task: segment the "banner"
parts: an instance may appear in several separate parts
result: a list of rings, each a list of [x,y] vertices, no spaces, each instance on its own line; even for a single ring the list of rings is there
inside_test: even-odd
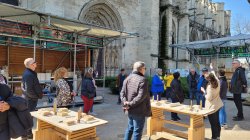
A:
[[[32,33],[32,25],[27,24],[23,23],[16,22],[4,20],[0,19],[0,33],[9,34],[14,35],[27,36],[31,37]]]

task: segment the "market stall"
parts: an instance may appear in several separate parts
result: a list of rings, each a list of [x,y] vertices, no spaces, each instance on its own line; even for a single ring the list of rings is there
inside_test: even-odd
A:
[[[30,10],[2,3],[0,3],[0,24],[4,26],[0,26],[0,47],[6,54],[4,53],[5,59],[0,60],[0,65],[5,65],[9,68],[9,72],[16,71],[21,72],[24,66],[20,67],[24,57],[32,55],[36,61],[41,62],[38,66],[38,72],[46,72],[47,68],[51,72],[62,65],[73,71],[73,75],[74,91],[77,87],[77,71],[81,71],[85,68],[91,66],[91,49],[104,49],[104,53],[107,45],[113,41],[138,36],[136,33],[130,33],[123,31],[114,30],[103,27],[82,22],[78,20],[64,18],[49,14]],[[19,62],[15,65],[9,60],[14,57],[11,53],[12,46],[23,47],[25,50],[21,58],[13,53],[17,59],[13,60]],[[46,51],[51,52],[52,50],[51,56],[58,56],[62,60],[52,59],[47,59],[46,55]],[[102,54],[103,59],[102,69],[105,71],[105,55]],[[101,73],[98,74],[103,76],[102,80],[105,81],[105,72]],[[57,64],[46,66],[47,63],[57,63]],[[20,49],[16,54],[23,53]],[[2,49],[1,46],[7,47]]]
[[[166,100],[162,100],[160,101],[151,101],[152,117],[148,118],[147,123],[147,134],[150,138],[153,135],[158,135],[158,138],[162,138],[171,139],[168,135],[164,135],[164,133],[172,134],[171,135],[171,137],[179,137],[184,138],[190,140],[203,140],[205,137],[205,125],[203,117],[212,112],[213,110],[214,109],[208,110],[206,109],[196,105],[185,105],[178,103],[171,103]],[[167,119],[165,115],[165,112],[173,112],[189,116],[190,118],[189,124],[168,120]],[[188,129],[187,133],[176,130],[171,129],[166,127],[165,124],[169,124],[174,125]]]

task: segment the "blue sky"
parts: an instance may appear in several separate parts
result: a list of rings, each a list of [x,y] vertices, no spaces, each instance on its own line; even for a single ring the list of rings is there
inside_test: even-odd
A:
[[[231,30],[233,30],[232,25],[236,22],[234,21],[241,20],[246,20],[250,22],[250,3],[248,3],[248,0],[211,0],[214,2],[224,2],[225,4],[225,10],[231,10],[232,15],[231,20]]]

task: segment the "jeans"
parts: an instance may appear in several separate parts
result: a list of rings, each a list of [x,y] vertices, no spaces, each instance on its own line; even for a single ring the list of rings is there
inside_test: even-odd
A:
[[[237,108],[238,112],[237,116],[240,118],[243,118],[243,109],[241,97],[241,94],[233,94],[235,104]]]
[[[227,119],[226,108],[225,106],[226,104],[225,100],[222,100],[224,105],[223,106],[220,110],[219,112],[219,116],[220,124],[221,126],[227,123]]]
[[[215,138],[220,137],[221,128],[219,120],[219,110],[214,113],[209,115],[208,114],[208,118],[211,126],[212,134],[212,139],[217,139]]]
[[[195,98],[197,92],[197,89],[190,89],[189,92],[189,96],[190,100],[196,99]]]
[[[167,87],[166,91],[166,95],[167,101],[170,97],[171,98],[170,94],[172,90],[171,87]]]
[[[131,140],[133,134],[133,140],[141,140],[143,130],[145,121],[145,116],[141,116],[129,114],[128,117],[128,126],[125,132],[125,135],[124,140]]]
[[[178,117],[177,113],[175,113],[171,112],[171,118],[173,119],[177,119]],[[175,103],[179,101],[175,98],[170,98],[172,99],[172,103]]]
[[[35,111],[37,104],[38,100],[31,99],[27,99],[28,104],[28,108],[30,112]]]
[[[197,106],[198,105],[200,105],[200,101],[202,100],[202,107],[205,107],[205,98],[201,93],[197,92],[196,95]]]
[[[156,100],[160,101],[161,99],[161,97],[162,93],[153,93],[154,99],[155,100]],[[158,98],[157,100],[157,96],[158,94]]]

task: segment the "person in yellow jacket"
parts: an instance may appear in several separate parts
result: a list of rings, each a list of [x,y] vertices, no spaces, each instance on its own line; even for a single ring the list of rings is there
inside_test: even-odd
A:
[[[164,77],[164,81],[165,85],[164,83],[164,88],[166,92],[166,96],[167,100],[170,98],[171,88],[170,83],[171,85],[171,83],[174,78],[173,74],[169,72],[166,72]]]

